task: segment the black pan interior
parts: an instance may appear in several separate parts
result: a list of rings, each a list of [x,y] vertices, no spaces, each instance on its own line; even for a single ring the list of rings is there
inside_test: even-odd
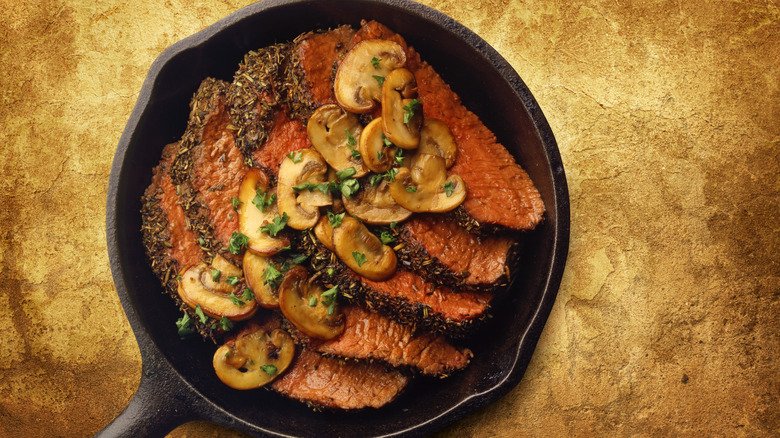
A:
[[[549,127],[531,94],[511,67],[491,48],[461,25],[432,10],[407,1],[341,1],[266,1],[244,9],[208,29],[169,48],[153,66],[118,151],[111,182],[116,191],[115,218],[116,247],[109,248],[111,258],[120,266],[129,304],[128,317],[137,321],[176,371],[212,403],[244,421],[269,430],[297,436],[362,436],[392,434],[414,427],[414,434],[430,431],[492,401],[509,391],[522,377],[555,296],[565,258],[568,235],[568,198],[560,158]],[[368,410],[357,413],[317,412],[265,390],[245,392],[229,389],[215,377],[210,361],[216,346],[199,340],[179,341],[174,322],[180,315],[147,265],[140,237],[140,199],[165,144],[178,140],[186,125],[189,99],[203,78],[210,76],[229,81],[246,51],[291,39],[305,31],[348,24],[358,27],[361,19],[376,19],[403,35],[461,97],[466,106],[478,115],[530,174],[541,193],[548,211],[544,223],[524,238],[522,270],[516,276],[505,299],[472,347],[476,357],[466,371],[444,380],[417,379],[397,401],[379,410]]]

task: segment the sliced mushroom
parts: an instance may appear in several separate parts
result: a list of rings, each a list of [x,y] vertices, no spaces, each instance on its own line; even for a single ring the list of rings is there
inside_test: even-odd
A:
[[[381,173],[388,171],[393,166],[396,147],[385,143],[384,131],[381,117],[377,117],[370,122],[365,128],[360,136],[359,149],[365,167],[374,172]]]
[[[228,295],[235,290],[235,284],[243,279],[243,272],[237,267],[232,264],[226,259],[220,255],[216,255],[212,261],[210,268],[210,275],[200,277],[205,288],[214,292]]]
[[[400,68],[391,72],[386,78],[382,87],[382,120],[385,136],[395,145],[404,149],[414,149],[418,147],[420,139],[420,130],[423,118],[420,100],[416,99],[417,94],[415,77],[408,69]]]
[[[249,251],[244,254],[243,261],[243,265],[246,282],[249,287],[253,292],[257,303],[264,308],[275,309],[279,307],[278,292],[266,281],[265,274],[271,262],[269,258],[255,254]]]
[[[279,291],[280,301],[280,308],[285,317],[303,333],[313,338],[325,340],[332,339],[341,334],[345,327],[345,317],[339,310],[336,301],[336,290],[326,292],[323,287],[308,277],[308,271],[303,266],[294,266],[286,274]]]
[[[318,108],[310,118],[307,127],[308,137],[314,147],[322,156],[329,165],[338,171],[351,167],[355,168],[356,172],[355,177],[366,175],[367,171],[361,158],[357,156],[358,146],[357,139],[361,137],[362,127],[356,115],[347,112],[336,104],[328,104]]]
[[[395,177],[395,181],[390,184],[390,193],[397,203],[403,207],[413,212],[431,212],[438,213],[450,211],[462,203],[466,196],[466,186],[464,181],[457,175],[446,176],[446,163],[444,158],[436,155],[424,154],[416,154],[412,161],[411,170],[401,166]]]
[[[423,154],[437,155],[444,158],[448,169],[453,165],[457,156],[457,146],[455,138],[447,124],[438,119],[426,117],[423,122],[422,128],[420,132],[420,142],[416,153]]]
[[[333,228],[332,224],[327,216],[321,216],[317,224],[314,228],[314,232],[318,240],[327,248],[332,251],[334,250],[332,238]]]
[[[336,75],[334,85],[334,92],[339,105],[351,112],[358,113],[370,112],[376,106],[376,101],[380,100],[382,93],[381,81],[393,70],[404,65],[406,61],[406,56],[402,46],[392,41],[377,39],[369,39],[361,42],[356,45],[348,52],[339,66]]]
[[[247,247],[250,251],[262,255],[272,255],[278,253],[283,248],[290,244],[289,239],[283,236],[274,237],[259,230],[262,226],[272,221],[275,216],[279,214],[277,202],[271,201],[277,197],[275,188],[269,188],[268,176],[258,168],[251,168],[244,177],[240,185],[238,198],[241,202],[238,208],[239,216],[239,231],[249,238]]]
[[[290,334],[281,329],[276,329],[268,333],[262,329],[239,336],[235,341],[229,342],[217,349],[213,358],[213,366],[218,377],[221,381],[232,388],[242,390],[258,388],[272,381],[286,370],[293,360],[295,353],[295,344]]]
[[[178,286],[178,295],[188,305],[195,310],[199,305],[204,314],[217,319],[223,316],[234,321],[244,320],[252,316],[258,308],[257,302],[253,299],[249,300],[243,298],[243,281],[234,286],[222,282],[220,285],[230,286],[225,289],[221,287],[216,289],[213,287],[214,281],[213,276],[214,268],[202,262],[187,267],[182,271]]]
[[[342,220],[341,225],[333,229],[332,238],[335,253],[348,267],[360,275],[370,280],[381,281],[388,279],[395,273],[397,262],[396,256],[392,249],[385,245],[358,220],[346,215]]]
[[[327,182],[328,166],[320,154],[312,149],[305,149],[293,153],[294,159],[286,158],[281,163],[277,190],[279,210],[288,215],[287,225],[294,229],[301,230],[314,226],[319,218],[319,206],[332,204],[330,194],[316,188],[316,186]]]
[[[400,222],[410,217],[412,212],[399,205],[390,194],[388,182],[384,179],[375,186],[368,184],[357,194],[350,197],[341,197],[347,211],[351,215],[356,217],[369,224],[376,225],[388,225],[394,222]]]

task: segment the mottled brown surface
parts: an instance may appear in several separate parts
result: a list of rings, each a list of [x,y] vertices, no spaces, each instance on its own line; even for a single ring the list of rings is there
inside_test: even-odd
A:
[[[439,436],[670,435],[769,436],[780,432],[779,365],[780,299],[780,162],[780,6],[776,1],[604,2],[487,1],[477,2],[424,0],[477,32],[509,60],[533,91],[555,132],[567,171],[572,203],[572,245],[561,291],[523,382],[504,398],[443,431]],[[0,0],[0,94],[0,167],[0,436],[90,436],[123,410],[140,380],[140,355],[112,284],[105,247],[104,210],[109,167],[120,135],[151,62],[164,48],[251,2],[228,0],[195,6],[181,0],[33,1]],[[203,422],[180,426],[171,436],[227,436],[230,432]]]

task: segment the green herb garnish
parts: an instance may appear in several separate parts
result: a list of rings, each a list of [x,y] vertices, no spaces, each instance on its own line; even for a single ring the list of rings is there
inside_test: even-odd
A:
[[[382,231],[379,237],[381,242],[386,245],[395,241],[395,239],[392,234],[387,231]]]
[[[240,278],[237,276],[228,276],[225,281],[226,281],[229,285],[234,286],[240,282]]]
[[[354,259],[360,268],[367,260],[367,257],[363,253],[356,251],[352,251],[352,255]]]
[[[454,190],[454,185],[450,180],[443,185],[443,187],[447,197],[450,197],[452,194]]]
[[[276,199],[276,194],[269,194],[264,192],[262,188],[258,188],[252,202],[261,212],[264,212],[265,208],[271,206]]]
[[[401,108],[404,110],[404,123],[408,125],[414,115],[416,110],[418,109],[421,103],[421,99],[414,99]]]
[[[328,219],[333,228],[340,226],[345,215],[345,213],[335,214],[331,211],[328,211],[327,214]]]
[[[371,63],[375,69],[381,69],[380,63],[381,59],[382,58],[372,57],[371,62]]]
[[[265,278],[264,283],[275,289],[279,288],[279,284],[283,278],[282,272],[279,271],[274,264],[269,264],[261,276]]]
[[[231,237],[229,242],[228,251],[233,254],[238,255],[242,252],[240,251],[247,246],[249,240],[248,236],[238,232],[234,231]]]
[[[221,327],[223,331],[229,331],[233,328],[233,324],[229,319],[224,316],[222,316],[220,320],[220,327]]]
[[[239,307],[243,307],[245,304],[245,302],[241,300],[232,292],[231,292],[229,296],[228,296],[233,304]]]
[[[385,79],[385,77],[384,76],[372,75],[373,78],[378,82],[379,86],[382,86]]]
[[[410,187],[406,187],[406,191],[410,193],[418,192],[417,191],[417,187],[415,186],[408,186]]]
[[[276,375],[277,371],[277,367],[273,365],[269,364],[267,365],[263,365],[259,367],[259,368],[265,372],[270,376]]]
[[[255,299],[255,296],[251,288],[247,287],[243,291],[242,295],[242,299],[245,301],[250,301]]]
[[[217,282],[218,282],[219,279],[221,275],[221,271],[216,269],[212,269],[211,274],[212,281]]]
[[[298,151],[296,152],[292,152],[287,154],[287,156],[292,162],[296,164],[300,162],[302,159],[302,151]]]
[[[206,315],[204,313],[202,309],[200,304],[199,303],[196,307],[195,312],[199,319],[201,323],[205,323],[208,319]]]
[[[260,227],[259,232],[266,232],[273,237],[274,237],[285,228],[286,224],[289,219],[289,217],[286,212],[283,212],[282,216],[276,215],[273,219],[271,223],[265,225]]]
[[[348,167],[337,172],[337,176],[340,182],[356,174],[357,170],[353,167]]]
[[[233,210],[237,212],[237,208],[242,204],[242,201],[234,197],[231,197],[231,201]]]
[[[193,333],[194,329],[192,325],[192,321],[190,317],[186,312],[184,315],[176,321],[177,331],[181,339],[184,339]]]

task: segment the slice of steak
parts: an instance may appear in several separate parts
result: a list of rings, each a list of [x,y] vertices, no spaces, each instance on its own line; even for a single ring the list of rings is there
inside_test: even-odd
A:
[[[233,232],[238,229],[238,216],[230,199],[237,198],[239,186],[247,167],[240,152],[235,146],[233,131],[228,127],[230,122],[226,96],[228,86],[226,82],[208,78],[202,82],[191,103],[190,119],[170,171],[172,180],[176,187],[180,202],[187,216],[189,225],[196,233],[210,257],[218,253],[240,266],[240,261],[227,252]]]
[[[179,198],[168,171],[179,147],[178,142],[166,146],[163,151],[160,163],[154,169],[151,183],[142,197],[142,241],[153,272],[158,276],[166,291],[174,300],[179,308],[188,314],[196,329],[204,338],[214,339],[217,332],[215,319],[209,318],[203,323],[192,309],[181,300],[177,292],[177,276],[182,268],[205,258],[206,254],[198,243],[198,236],[188,228],[185,213],[179,203]]]
[[[370,310],[378,312],[400,323],[455,338],[469,336],[486,317],[493,294],[486,292],[465,291],[457,293],[450,288],[427,282],[420,276],[410,271],[399,268],[392,277],[387,280],[379,282],[366,279],[357,274],[340,261],[336,255],[319,243],[312,234],[300,240],[309,256],[313,270],[324,273],[322,280],[328,288],[339,285],[340,295],[350,302],[357,303]]]
[[[374,363],[347,361],[325,356],[307,349],[301,349],[293,363],[282,376],[271,383],[272,389],[286,396],[317,407],[335,408],[349,410],[368,408],[380,408],[393,400],[409,382],[409,377],[398,371],[378,362]]]
[[[470,233],[444,215],[418,215],[400,225],[398,233],[404,245],[398,253],[402,260],[423,260],[422,264],[431,259],[436,261],[425,266],[412,266],[410,270],[417,272],[429,281],[467,290],[490,290],[504,285],[509,276],[509,271],[517,243],[515,238],[509,236],[479,235]]]
[[[415,369],[424,374],[442,376],[466,367],[473,355],[469,349],[455,347],[443,337],[419,331],[415,331],[413,327],[401,324],[375,312],[370,312],[356,305],[348,305],[341,307],[345,317],[345,331],[339,336],[331,340],[324,341],[311,338],[301,333],[292,326],[292,332],[298,340],[310,349],[319,353],[336,356],[383,361],[395,367],[405,366]]]
[[[540,195],[525,171],[518,164],[504,146],[498,143],[496,137],[479,119],[462,104],[458,96],[427,63],[421,61],[419,54],[412,48],[408,46],[406,67],[414,73],[425,116],[439,119],[446,123],[454,135],[458,146],[458,156],[450,172],[461,176],[468,186],[467,196],[462,206],[455,211],[455,216],[461,225],[469,229],[481,229],[485,225],[520,230],[531,230],[543,219],[544,207]],[[397,41],[406,47],[402,37],[380,23],[372,21],[364,23],[353,39],[353,44],[365,39],[379,38]]]
[[[354,29],[349,26],[341,26],[335,29],[325,32],[309,32],[296,38],[296,51],[305,82],[317,106],[336,102],[333,90],[333,83],[338,62],[346,51],[355,33]]]

